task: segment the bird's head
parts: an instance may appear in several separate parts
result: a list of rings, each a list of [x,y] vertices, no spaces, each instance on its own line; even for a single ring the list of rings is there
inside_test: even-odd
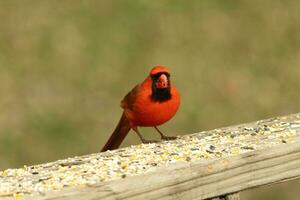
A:
[[[155,101],[157,101],[162,102],[170,99],[171,97],[171,90],[170,75],[170,71],[166,68],[162,66],[156,66],[150,71],[150,75],[152,82],[152,93],[151,98]]]

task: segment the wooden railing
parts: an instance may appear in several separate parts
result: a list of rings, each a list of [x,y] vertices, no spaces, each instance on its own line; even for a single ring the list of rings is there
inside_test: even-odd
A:
[[[17,169],[8,169],[0,172],[0,199],[13,199],[17,198],[28,199],[80,199],[84,200],[91,199],[205,199],[209,198],[218,199],[239,199],[238,192],[254,187],[286,181],[300,177],[300,114],[288,115],[255,122],[182,136],[175,140],[153,144],[143,144],[117,150],[60,160],[54,162]]]

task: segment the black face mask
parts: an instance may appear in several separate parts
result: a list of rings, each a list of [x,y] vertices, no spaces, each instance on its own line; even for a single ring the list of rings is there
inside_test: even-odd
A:
[[[162,72],[163,73],[158,73],[151,76],[152,82],[152,90],[151,99],[156,102],[163,102],[169,100],[171,98],[171,94],[170,89],[171,91],[170,80],[170,75],[168,73]],[[162,74],[166,75],[168,79],[168,86],[165,88],[157,88],[156,84],[159,78]]]

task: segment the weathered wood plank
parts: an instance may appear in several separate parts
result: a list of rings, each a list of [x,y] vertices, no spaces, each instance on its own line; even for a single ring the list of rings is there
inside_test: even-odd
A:
[[[201,199],[212,198],[238,192],[250,188],[284,181],[300,177],[300,114],[264,120],[247,124],[204,132],[183,137],[178,140],[159,144],[142,145],[111,152],[96,154],[30,167],[24,169],[15,170],[0,173],[0,199],[14,199],[10,195],[24,195],[23,199],[97,199]],[[2,183],[9,185],[19,191],[1,192]],[[58,186],[63,181],[67,187],[59,188],[53,192],[52,185]],[[26,186],[28,182],[34,184],[27,186],[30,190],[26,196]],[[15,187],[16,179],[20,178],[19,187]],[[64,177],[60,172],[72,174]],[[39,189],[49,187],[50,189],[46,191]],[[78,178],[83,184],[78,184]],[[232,198],[238,196],[232,194]],[[94,175],[100,178],[95,179]],[[72,187],[71,183],[76,183]],[[72,180],[68,182],[71,176]]]
[[[183,163],[159,170],[159,171],[139,176],[130,177],[125,179],[112,181],[94,185],[88,188],[67,190],[61,193],[52,193],[38,199],[75,199],[92,199],[96,198],[103,199],[198,199],[204,199],[232,193],[259,186],[278,182],[285,180],[292,179],[300,176],[300,144],[296,143],[289,145],[281,145],[275,148],[250,152],[228,159],[222,159],[204,162],[199,162],[191,164]]]

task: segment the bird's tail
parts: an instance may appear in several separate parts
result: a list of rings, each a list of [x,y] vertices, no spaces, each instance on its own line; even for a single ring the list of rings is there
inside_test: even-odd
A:
[[[131,129],[129,121],[125,115],[124,111],[122,115],[122,116],[119,122],[109,139],[104,146],[101,151],[102,152],[109,150],[117,149],[121,144],[124,139],[130,130]]]

